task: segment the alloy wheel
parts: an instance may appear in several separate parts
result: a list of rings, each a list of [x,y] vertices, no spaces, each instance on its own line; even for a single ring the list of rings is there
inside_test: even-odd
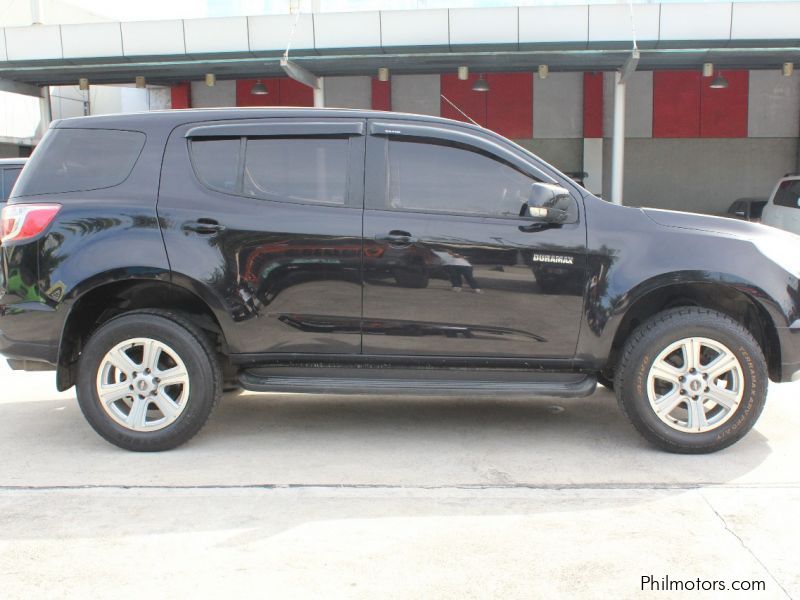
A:
[[[176,421],[186,407],[190,386],[188,370],[178,354],[165,343],[149,338],[133,338],[120,343],[106,353],[98,369],[96,385],[97,396],[104,411],[118,424],[133,431],[156,431],[164,428]]]
[[[682,432],[699,433],[710,431],[720,426],[733,416],[742,399],[744,390],[744,377],[740,362],[730,349],[720,342],[705,337],[689,337],[672,343],[657,356],[649,369],[647,381],[647,392],[650,405],[658,418],[672,428]]]

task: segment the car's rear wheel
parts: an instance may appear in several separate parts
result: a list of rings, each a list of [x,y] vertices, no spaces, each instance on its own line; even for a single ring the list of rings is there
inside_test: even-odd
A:
[[[765,404],[767,388],[767,369],[763,353],[751,334],[741,325],[729,317],[716,311],[686,306],[662,312],[636,329],[626,343],[615,379],[615,387],[620,405],[639,432],[653,444],[668,451],[680,453],[707,453],[720,450],[738,441],[754,426]]]
[[[125,449],[137,451],[158,451],[170,449],[186,442],[202,428],[219,400],[222,389],[222,375],[216,354],[207,336],[181,315],[166,311],[136,311],[113,319],[103,325],[92,335],[81,354],[77,384],[79,404],[90,425],[106,440]]]

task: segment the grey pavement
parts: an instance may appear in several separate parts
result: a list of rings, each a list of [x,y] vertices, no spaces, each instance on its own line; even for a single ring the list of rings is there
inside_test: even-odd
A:
[[[650,448],[621,416],[611,393],[601,387],[590,399],[510,401],[430,398],[363,398],[243,394],[227,396],[206,428],[186,446],[162,454],[134,454],[117,449],[100,439],[83,420],[72,393],[56,394],[51,373],[13,373],[0,368],[0,598],[238,597],[243,595],[282,598],[483,598],[800,597],[797,539],[800,535],[799,384],[771,385],[767,408],[755,430],[732,448],[709,456],[674,456]],[[679,580],[765,581],[765,592],[642,592],[641,577]]]

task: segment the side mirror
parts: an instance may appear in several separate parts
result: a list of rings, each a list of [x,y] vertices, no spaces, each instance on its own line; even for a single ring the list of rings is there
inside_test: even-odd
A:
[[[542,220],[549,223],[564,223],[570,216],[571,210],[574,205],[574,200],[567,189],[555,184],[537,182],[532,185],[531,192],[527,207],[527,216]]]

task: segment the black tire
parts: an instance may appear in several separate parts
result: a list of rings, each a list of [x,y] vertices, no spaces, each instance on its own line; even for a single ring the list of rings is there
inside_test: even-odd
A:
[[[221,398],[223,378],[217,355],[207,335],[190,321],[178,313],[162,310],[143,310],[132,312],[113,318],[94,332],[84,348],[78,365],[77,388],[78,402],[84,415],[94,430],[109,442],[127,450],[146,452],[169,450],[185,443],[201,430]],[[116,422],[101,406],[97,391],[97,375],[106,354],[118,344],[131,338],[150,338],[166,344],[177,353],[185,365],[190,384],[185,406],[177,419],[162,429],[151,431],[135,431]]]
[[[693,307],[681,307],[659,313],[636,329],[626,342],[616,371],[615,388],[620,407],[643,437],[658,448],[675,453],[693,454],[710,453],[726,448],[740,439],[754,426],[764,407],[767,393],[768,374],[763,352],[751,334],[743,326],[726,315],[712,310]],[[677,341],[690,337],[704,337],[725,345],[740,363],[743,377],[741,400],[727,421],[710,430],[702,432],[686,432],[672,427],[660,419],[649,403],[647,388],[647,378],[652,364],[661,352]]]

